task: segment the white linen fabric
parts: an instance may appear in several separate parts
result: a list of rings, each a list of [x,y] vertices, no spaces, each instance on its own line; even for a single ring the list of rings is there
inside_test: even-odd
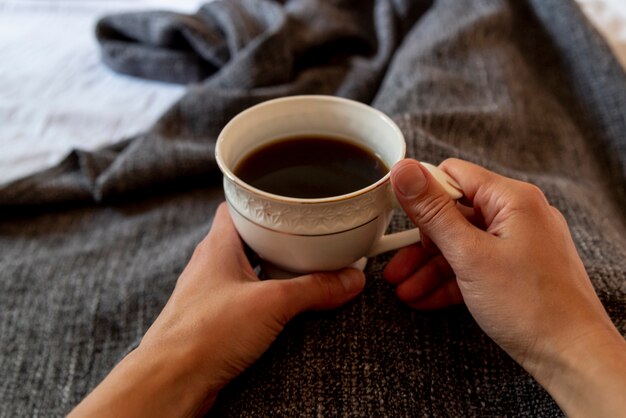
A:
[[[117,1],[0,1],[0,113],[0,184],[56,164],[73,148],[92,150],[145,130],[174,102],[184,93],[184,86],[153,82],[124,76],[114,73],[101,64],[94,32],[95,21],[102,15],[117,11],[145,10],[159,8],[192,12],[202,1],[192,0],[170,2],[151,0]]]

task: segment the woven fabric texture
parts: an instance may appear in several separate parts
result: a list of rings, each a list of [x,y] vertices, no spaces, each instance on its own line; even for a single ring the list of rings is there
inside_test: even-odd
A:
[[[626,333],[626,79],[621,67],[574,3],[564,0],[317,0],[231,0],[206,4],[194,16],[154,11],[104,17],[96,29],[104,62],[116,71],[145,78],[189,84],[187,93],[149,131],[93,153],[77,150],[58,166],[0,188],[0,417],[61,416],[79,402],[139,339],[163,307],[195,245],[209,229],[215,208],[223,198],[220,174],[214,160],[215,138],[226,122],[241,110],[267,99],[294,94],[331,94],[366,102],[392,116],[405,134],[409,156],[436,163],[448,157],[465,158],[508,176],[536,183],[565,215],[590,278],[619,331]],[[432,312],[414,312],[397,301],[393,289],[380,275],[390,253],[369,261],[365,294],[336,311],[303,314],[289,324],[266,355],[224,390],[209,415],[222,417],[269,416],[495,416],[562,417],[562,413],[546,392],[481,331],[463,306]],[[396,214],[389,229],[396,231],[410,227],[405,215]]]

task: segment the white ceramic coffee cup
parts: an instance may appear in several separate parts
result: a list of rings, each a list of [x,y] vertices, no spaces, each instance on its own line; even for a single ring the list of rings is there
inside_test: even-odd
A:
[[[253,150],[281,138],[312,134],[333,136],[357,143],[378,155],[390,169],[405,156],[405,141],[401,131],[393,121],[380,111],[359,102],[331,96],[305,95],[271,100],[249,108],[232,119],[220,133],[216,147],[216,160],[224,176],[223,182],[225,195],[234,223],[241,237],[262,259],[280,269],[296,273],[336,270],[348,266],[365,257],[370,257],[420,241],[419,230],[414,229],[394,234],[384,235],[396,203],[391,187],[389,173],[371,185],[348,194],[325,198],[307,199],[276,195],[254,188],[237,177],[233,172],[238,163]],[[446,174],[432,165],[423,163],[454,199],[461,196],[458,184]]]

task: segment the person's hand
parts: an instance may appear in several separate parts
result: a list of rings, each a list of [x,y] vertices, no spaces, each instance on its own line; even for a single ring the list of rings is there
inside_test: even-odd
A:
[[[354,269],[347,269],[334,273],[317,273],[286,280],[259,280],[246,258],[241,241],[230,218],[226,205],[222,204],[216,213],[211,231],[197,247],[189,263],[179,278],[173,293],[164,309],[145,335],[138,348],[123,360],[111,373],[73,412],[73,416],[186,416],[202,414],[211,407],[220,389],[260,357],[291,318],[306,310],[331,309],[346,303],[362,291],[365,281],[363,273]]]
[[[499,345],[543,384],[567,413],[574,414],[607,412],[626,411],[626,345],[599,301],[577,252],[565,219],[536,186],[504,177],[467,162],[450,158],[439,166],[461,184],[465,205],[452,201],[421,164],[414,160],[404,160],[393,167],[391,180],[398,200],[407,214],[423,233],[425,245],[418,244],[400,250],[385,268],[384,277],[396,287],[399,298],[415,309],[434,309],[464,302],[479,325]],[[601,400],[612,395],[621,396],[621,402]],[[599,399],[596,395],[601,391],[605,392]]]

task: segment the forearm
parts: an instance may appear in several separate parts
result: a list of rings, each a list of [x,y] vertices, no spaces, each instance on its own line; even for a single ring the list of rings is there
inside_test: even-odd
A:
[[[543,368],[534,373],[536,378],[546,389],[568,417],[613,417],[622,416],[626,411],[626,340],[616,332],[607,334],[590,336],[588,341],[574,343],[565,350],[558,353],[554,353]]]
[[[112,416],[123,417],[159,416],[182,417],[196,416],[207,411],[214,401],[217,391],[212,391],[190,359],[190,354],[180,350],[146,350],[138,348],[125,357],[111,372],[99,386],[73,410],[69,417],[108,417]]]

